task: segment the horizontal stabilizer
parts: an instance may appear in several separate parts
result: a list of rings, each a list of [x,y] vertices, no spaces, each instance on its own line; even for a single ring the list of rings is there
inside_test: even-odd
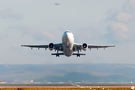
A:
[[[62,53],[53,53],[50,55],[65,55]],[[87,54],[79,53],[74,53],[71,55],[85,55]]]
[[[62,53],[53,53],[50,55],[65,55]]]
[[[85,55],[87,54],[79,53],[73,53],[73,55]]]

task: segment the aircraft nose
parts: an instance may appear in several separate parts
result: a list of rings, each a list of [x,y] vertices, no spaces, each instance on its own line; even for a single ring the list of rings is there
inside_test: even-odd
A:
[[[69,38],[69,33],[66,33],[66,37]]]
[[[69,39],[71,36],[72,35],[71,32],[67,31],[65,32],[64,32],[63,36],[65,36],[65,38]]]

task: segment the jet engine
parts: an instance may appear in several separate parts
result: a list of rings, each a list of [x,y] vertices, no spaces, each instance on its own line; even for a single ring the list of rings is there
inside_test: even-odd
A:
[[[49,50],[53,51],[52,50],[54,49],[54,45],[55,44],[51,43],[49,45]]]
[[[82,44],[82,48],[85,52],[86,51],[88,47],[89,46],[85,43]]]

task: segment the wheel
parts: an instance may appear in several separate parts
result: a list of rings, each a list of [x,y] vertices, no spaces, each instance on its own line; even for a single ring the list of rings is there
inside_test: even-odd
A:
[[[77,57],[80,57],[79,53],[78,55],[77,53]]]
[[[57,57],[59,57],[58,53],[56,56]]]

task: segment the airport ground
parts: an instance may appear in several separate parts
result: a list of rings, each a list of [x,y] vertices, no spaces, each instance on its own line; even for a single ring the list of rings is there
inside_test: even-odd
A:
[[[135,83],[122,83],[118,84],[114,83],[82,83],[78,84],[74,83],[64,83],[62,84],[0,84],[0,90],[131,90],[131,87],[135,86]]]
[[[17,86],[19,87],[0,87],[0,90],[131,90],[131,87],[124,87],[126,86],[122,87],[98,87],[100,88],[96,87],[54,87],[56,86],[52,87],[33,87],[35,86],[31,87],[21,87]]]

